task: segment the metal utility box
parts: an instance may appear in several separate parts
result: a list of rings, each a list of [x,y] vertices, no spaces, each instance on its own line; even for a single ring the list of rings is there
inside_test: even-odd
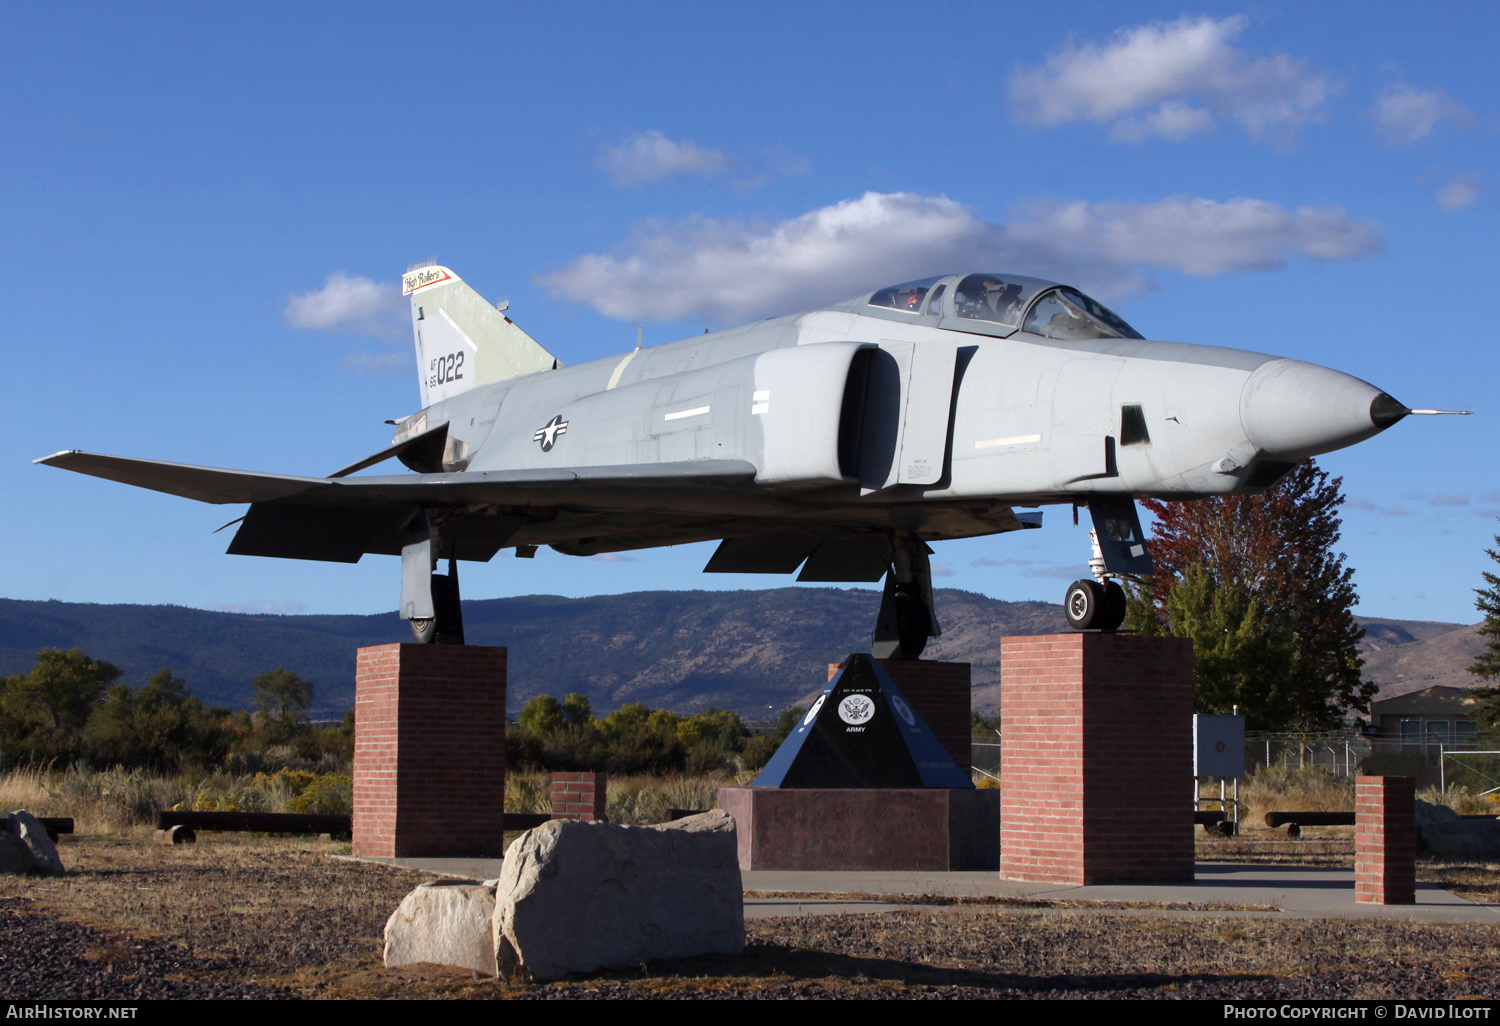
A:
[[[1245,729],[1243,716],[1195,714],[1193,718],[1194,756],[1194,776],[1199,777],[1212,777],[1236,779],[1245,776]]]

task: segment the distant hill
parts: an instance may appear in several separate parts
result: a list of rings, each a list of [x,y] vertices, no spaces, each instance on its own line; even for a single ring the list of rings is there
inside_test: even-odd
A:
[[[826,680],[826,664],[855,651],[867,651],[879,593],[863,590],[785,588],[762,591],[706,592],[647,592],[577,599],[531,596],[465,602],[465,627],[470,643],[510,647],[509,705],[514,712],[539,693],[583,692],[601,712],[632,701],[691,713],[707,703],[758,718],[804,699]],[[282,665],[315,682],[314,706],[336,712],[353,705],[354,650],[360,646],[406,641],[410,632],[395,614],[282,616],[214,612],[171,606],[104,605],[0,599],[0,675],[27,671],[42,648],[76,648],[120,666],[132,685],[167,665],[209,704],[243,708],[251,705],[251,676]],[[1041,602],[1007,602],[957,590],[939,590],[937,599],[945,634],[928,648],[928,657],[972,662],[975,708],[991,713],[999,709],[999,637],[1067,630],[1060,605]],[[1464,671],[1482,646],[1473,626],[1361,617],[1366,629],[1366,678],[1382,683],[1382,698],[1437,684],[1467,686],[1476,682]]]
[[[1467,672],[1484,647],[1484,640],[1478,632],[1478,625],[1420,621],[1408,621],[1360,617],[1359,621],[1367,630],[1361,653],[1365,660],[1364,678],[1381,684],[1380,699],[1389,698],[1437,685],[1460,687],[1474,686],[1480,680]]]

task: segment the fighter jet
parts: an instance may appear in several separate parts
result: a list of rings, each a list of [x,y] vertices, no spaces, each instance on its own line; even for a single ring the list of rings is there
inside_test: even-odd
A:
[[[445,266],[408,269],[402,287],[410,299],[422,409],[396,422],[392,445],[322,478],[239,471],[66,451],[37,462],[215,504],[249,503],[228,552],[351,563],[370,553],[401,556],[400,614],[418,641],[463,643],[456,561],[488,561],[504,548],[529,559],[542,544],[575,557],[718,539],[705,572],[791,574],[811,582],[886,582],[873,637],[876,656],[915,659],[938,630],[929,563],[930,543],[1041,527],[1043,505],[1087,507],[1094,525],[1093,578],[1076,581],[1065,592],[1065,613],[1075,629],[1115,630],[1126,615],[1121,580],[1152,572],[1134,499],[1189,499],[1265,491],[1307,458],[1360,442],[1416,412],[1372,384],[1308,362],[1233,349],[1148,340],[1103,304],[1067,285],[1005,273],[948,274],[894,285],[812,312],[773,318],[568,367]],[[413,473],[354,476],[393,457]]]

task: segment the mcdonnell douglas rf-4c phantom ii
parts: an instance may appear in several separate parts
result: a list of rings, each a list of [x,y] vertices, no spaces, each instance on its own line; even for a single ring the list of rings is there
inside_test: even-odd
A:
[[[1126,595],[1116,579],[1150,573],[1134,499],[1186,499],[1261,492],[1309,457],[1368,439],[1414,411],[1361,379],[1308,363],[1234,349],[1146,340],[1118,315],[1074,288],[1029,277],[988,273],[952,274],[896,285],[814,312],[773,318],[567,367],[449,270],[432,264],[406,272],[424,408],[397,422],[393,445],[323,478],[245,472],[64,451],[37,462],[212,503],[250,503],[228,552],[353,563],[369,552],[402,556],[400,612],[419,641],[463,641],[456,560],[488,561],[503,547],[529,558],[541,544],[578,556],[720,539],[706,572],[790,573],[812,582],[886,582],[874,635],[875,655],[915,658],[939,629],[932,596],[929,542],[1041,527],[1040,505],[1087,506],[1094,524],[1093,579],[1075,581],[1065,595],[1066,616],[1077,629],[1114,629],[1123,621]],[[415,474],[350,476],[393,457]]]

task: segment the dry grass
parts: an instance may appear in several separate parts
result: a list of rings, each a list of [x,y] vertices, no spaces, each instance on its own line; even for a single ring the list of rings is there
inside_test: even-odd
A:
[[[1134,916],[1124,908],[1107,915],[1071,907],[958,907],[890,914],[750,921],[750,946],[743,956],[691,959],[537,985],[523,979],[477,980],[468,971],[432,966],[383,968],[381,930],[392,909],[425,874],[335,859],[348,846],[302,839],[204,833],[195,846],[157,847],[143,827],[118,835],[65,837],[61,852],[70,874],[61,878],[0,878],[0,897],[28,897],[69,918],[179,945],[194,955],[234,958],[248,979],[285,986],[312,997],[413,998],[792,996],[963,996],[1064,993],[1192,995],[1223,988],[1315,987],[1307,996],[1416,996],[1409,981],[1487,992],[1500,973],[1496,927],[1479,925]],[[1226,841],[1200,847],[1201,855],[1320,864],[1348,860],[1347,843],[1307,841],[1266,844]],[[1493,895],[1500,868],[1493,863],[1423,862],[1422,878]],[[102,946],[91,956],[107,963],[120,952]]]
[[[607,816],[611,822],[624,825],[640,825],[667,822],[670,809],[708,810],[716,806],[718,788],[724,786],[742,786],[754,777],[753,773],[696,776],[678,775],[663,777],[647,775],[613,776],[608,779],[606,802]],[[538,771],[510,771],[506,778],[506,811],[518,813],[547,813],[551,811],[550,774]]]
[[[1336,777],[1326,770],[1312,767],[1299,770],[1274,766],[1261,768],[1241,785],[1240,796],[1245,812],[1244,821],[1258,825],[1263,823],[1265,813],[1271,811],[1354,811],[1354,788],[1352,779]],[[1211,795],[1217,797],[1217,783]]]
[[[77,832],[93,834],[113,833],[153,822],[156,811],[186,798],[187,792],[182,778],[167,778],[141,770],[114,769],[94,772],[75,764],[65,769],[30,767],[15,769],[0,775],[0,808],[6,811],[23,808],[39,816],[72,816]]]
[[[734,778],[713,776],[676,776],[672,777],[631,776],[609,779],[606,814],[611,822],[626,825],[640,825],[662,823],[669,820],[669,809],[709,810],[716,806],[718,787],[734,785]]]
[[[63,877],[0,877],[0,897],[27,897],[88,926],[177,942],[195,957],[224,956],[244,961],[259,979],[301,971],[305,966],[367,966],[381,958],[383,924],[404,895],[431,875],[329,858],[349,845],[298,838],[271,838],[247,834],[200,833],[198,844],[165,847],[154,844],[146,827],[112,835],[64,837],[58,849],[68,871]]]
[[[1449,786],[1445,792],[1435,787],[1428,787],[1416,793],[1418,799],[1434,804],[1445,804],[1461,815],[1500,815],[1500,796],[1492,795],[1481,795],[1463,784]]]

